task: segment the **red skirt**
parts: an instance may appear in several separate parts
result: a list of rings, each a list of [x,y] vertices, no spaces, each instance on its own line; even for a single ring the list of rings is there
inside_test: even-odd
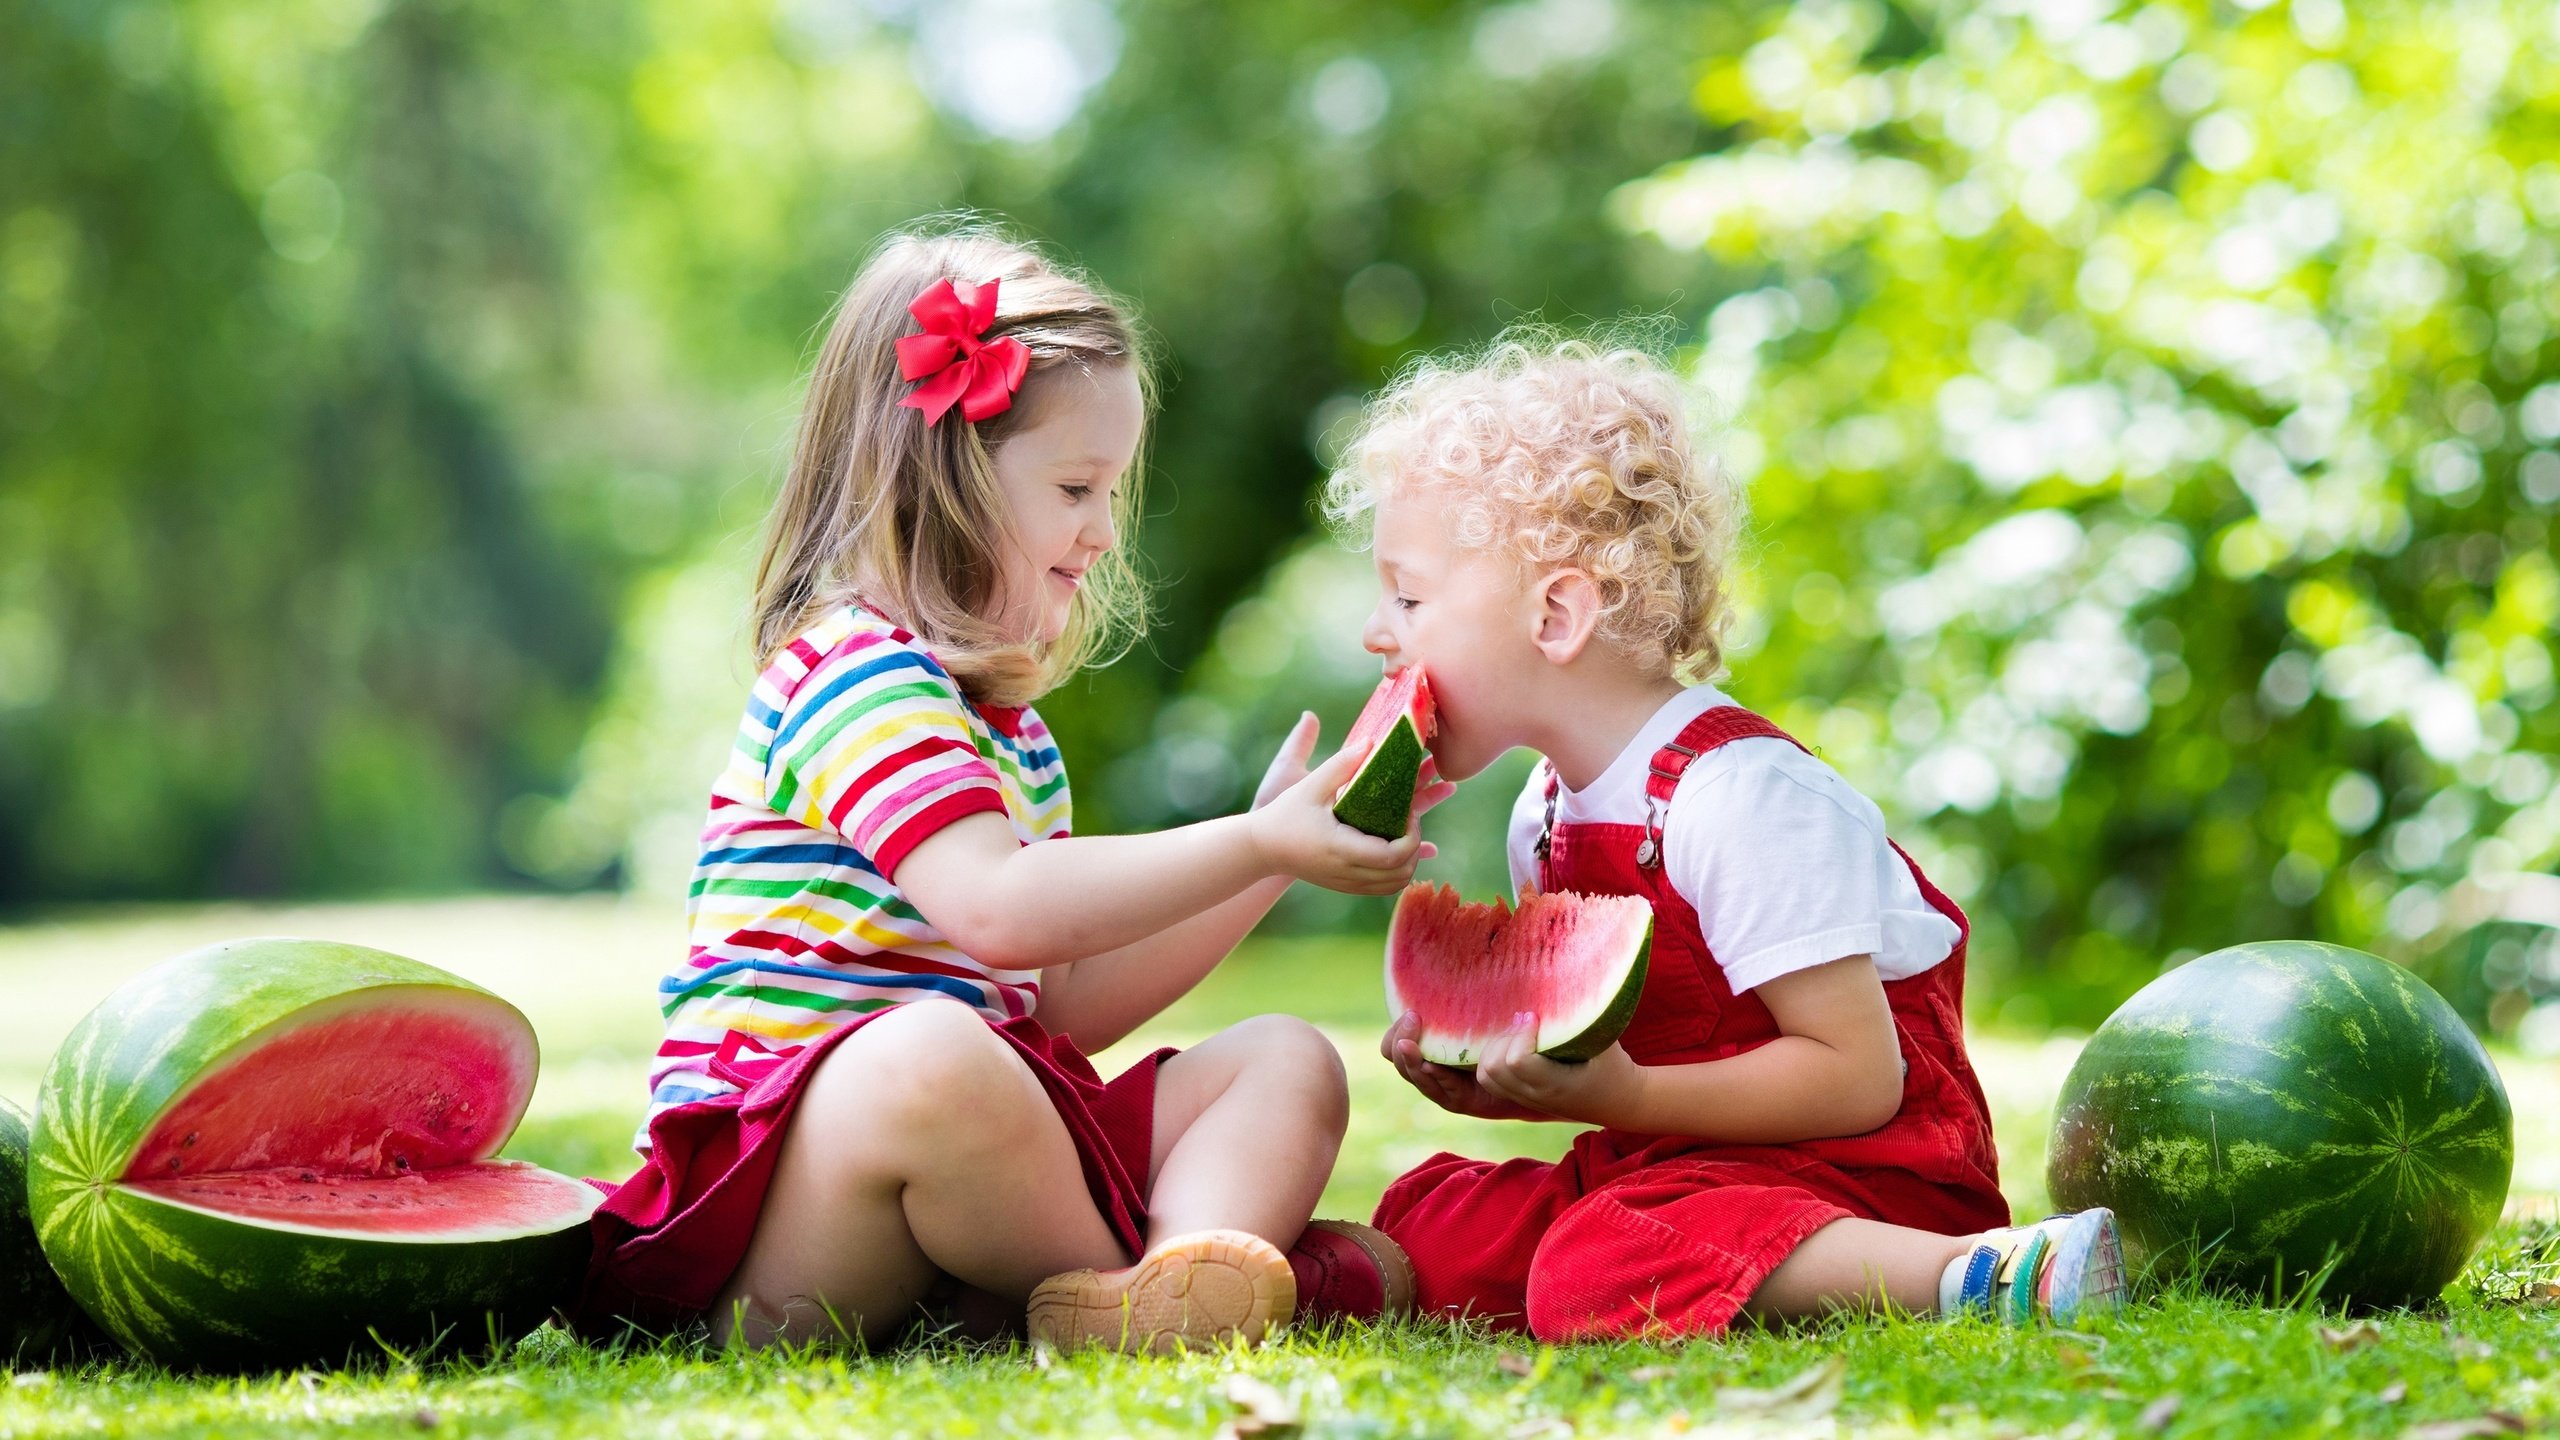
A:
[[[650,1148],[642,1168],[610,1193],[593,1217],[593,1256],[576,1316],[582,1328],[598,1330],[622,1323],[661,1332],[688,1326],[707,1312],[745,1257],[799,1095],[826,1053],[887,1009],[856,1018],[777,1063],[742,1092],[673,1107],[649,1122]],[[1091,1199],[1132,1261],[1143,1251],[1153,1134],[1156,1068],[1174,1049],[1158,1049],[1106,1084],[1069,1038],[1052,1034],[1028,1016],[989,1025],[1010,1041],[1046,1090],[1076,1145]]]

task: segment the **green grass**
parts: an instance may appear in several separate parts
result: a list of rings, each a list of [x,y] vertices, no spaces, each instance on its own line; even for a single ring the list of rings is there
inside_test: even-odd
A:
[[[2516,1095],[2522,1153],[2515,1211],[2437,1313],[2390,1316],[2338,1344],[2339,1317],[2177,1295],[2143,1305],[2092,1333],[2010,1332],[1979,1325],[1856,1320],[1697,1344],[1543,1348],[1513,1338],[1421,1324],[1295,1334],[1264,1350],[1145,1361],[927,1343],[897,1353],[728,1356],[683,1343],[591,1346],[545,1330],[496,1359],[413,1362],[388,1354],[345,1371],[227,1379],[186,1378],[125,1365],[20,1375],[0,1396],[0,1436],[501,1433],[583,1436],[1126,1434],[1204,1437],[1252,1419],[1231,1391],[1236,1376],[1256,1377],[1311,1436],[1813,1433],[2231,1435],[2396,1434],[2428,1422],[2511,1415],[2533,1424],[2560,1423],[2560,1395],[2550,1388],[2560,1309],[2516,1299],[2560,1277],[2560,1235],[2546,1218],[2560,1149],[2560,1092],[2547,1068],[2501,1057]],[[549,1057],[532,1113],[509,1153],[584,1174],[621,1174],[655,1022],[647,988],[679,933],[674,915],[611,901],[470,901],[271,910],[219,908],[94,917],[0,931],[0,971],[14,1002],[0,1051],[0,1091],[25,1100],[55,1040],[112,986],[153,960],[205,940],[255,933],[306,933],[378,944],[461,971],[513,998],[533,1016]],[[1182,1042],[1257,1010],[1290,1010],[1323,1024],[1352,1062],[1355,1124],[1325,1210],[1361,1216],[1391,1175],[1436,1149],[1555,1154],[1564,1129],[1462,1122],[1420,1104],[1376,1057],[1375,946],[1335,941],[1259,942],[1129,1046]],[[2073,1054],[2073,1042],[1987,1035],[1974,1042],[2001,1137],[2004,1174],[2020,1210],[2038,1212],[2044,1108]]]

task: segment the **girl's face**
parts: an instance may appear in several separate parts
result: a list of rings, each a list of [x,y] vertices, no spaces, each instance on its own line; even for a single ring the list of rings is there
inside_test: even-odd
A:
[[[1461,548],[1452,540],[1445,511],[1428,488],[1399,491],[1382,499],[1374,513],[1373,550],[1382,596],[1363,633],[1364,645],[1392,671],[1417,662],[1425,668],[1437,708],[1439,732],[1431,747],[1441,778],[1458,781],[1475,775],[1524,740],[1526,702],[1552,679],[1552,668],[1532,642],[1539,620],[1521,570],[1504,557]]]
[[[993,471],[1009,510],[1016,544],[1008,553],[998,589],[999,624],[1015,643],[1054,641],[1064,633],[1086,570],[1118,543],[1113,514],[1113,494],[1133,462],[1144,431],[1144,402],[1134,370],[1123,364],[1090,368],[1060,367],[1027,382],[1018,401],[1028,408],[1023,421],[992,453]]]

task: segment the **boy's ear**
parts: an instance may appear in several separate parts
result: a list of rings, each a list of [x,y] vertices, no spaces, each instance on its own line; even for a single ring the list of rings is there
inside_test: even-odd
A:
[[[1595,631],[1601,612],[1601,597],[1596,583],[1585,572],[1569,567],[1550,572],[1532,584],[1535,624],[1533,643],[1552,664],[1568,665],[1583,652]]]

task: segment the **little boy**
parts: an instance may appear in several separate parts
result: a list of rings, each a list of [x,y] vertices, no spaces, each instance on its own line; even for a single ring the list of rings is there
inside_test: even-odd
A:
[[[2123,1282],[2114,1217],[2102,1209],[2009,1229],[1985,1101],[1966,1056],[1961,1021],[1966,917],[1889,839],[1876,806],[1784,733],[1702,682],[1719,664],[1737,500],[1690,443],[1678,380],[1648,356],[1535,336],[1502,342],[1476,364],[1425,364],[1380,398],[1327,496],[1336,523],[1368,529],[1383,593],[1364,640],[1389,666],[1423,665],[1438,705],[1437,771],[1464,780],[1516,745],[1545,756],[1514,809],[1509,860],[1515,887],[1646,896],[1657,912],[1650,970],[1634,1020],[1618,1045],[1585,1064],[1538,1057],[1531,1019],[1465,1073],[1422,1061],[1411,1014],[1388,1030],[1382,1049],[1407,1080],[1445,1109],[1475,1116],[1588,1123],[1560,1163],[1436,1156],[1394,1182],[1374,1222],[1411,1254],[1422,1312],[1475,1317],[1551,1340],[1718,1333],[1738,1315],[1777,1319],[1866,1304],[2066,1321],[2117,1305]]]

